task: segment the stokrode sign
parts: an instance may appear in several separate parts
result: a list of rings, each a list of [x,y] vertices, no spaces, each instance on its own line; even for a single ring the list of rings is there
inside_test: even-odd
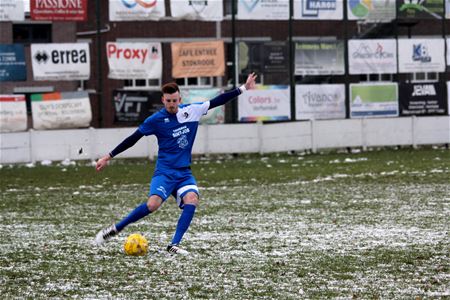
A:
[[[31,47],[33,74],[35,80],[50,80],[54,81],[58,80],[87,80],[90,76],[90,65],[89,44],[85,43],[64,43],[62,44],[32,44]]]
[[[87,0],[30,0],[30,14],[32,20],[38,20],[42,21],[46,20],[55,21],[87,21]]]
[[[444,99],[444,84],[438,83],[400,83],[400,115],[404,116],[417,115],[443,115],[447,114],[448,107],[447,106]]]

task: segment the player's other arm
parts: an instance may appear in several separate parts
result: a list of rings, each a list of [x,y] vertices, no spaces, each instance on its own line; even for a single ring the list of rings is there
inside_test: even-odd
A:
[[[131,147],[136,144],[136,143],[140,138],[144,136],[144,135],[138,128],[135,132],[125,139],[109,153],[98,160],[96,164],[96,171],[101,171],[107,164],[109,160],[110,160],[117,155]]]
[[[251,73],[248,77],[246,83],[240,87],[229,92],[225,93],[222,94],[210,100],[210,104],[209,109],[220,106],[225,104],[236,97],[241,94],[246,90],[253,89],[255,88],[255,81],[257,77],[256,73]]]

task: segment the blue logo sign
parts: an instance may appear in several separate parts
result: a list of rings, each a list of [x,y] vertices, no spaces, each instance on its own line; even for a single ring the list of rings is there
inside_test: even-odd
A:
[[[431,58],[428,54],[428,47],[422,44],[417,44],[419,45],[413,45],[413,58],[412,56],[413,61],[419,61],[423,63],[426,63],[431,62]]]
[[[309,17],[316,17],[319,15],[320,11],[335,11],[336,9],[336,0],[303,0],[302,3],[302,16]]]
[[[26,67],[24,51],[24,46],[21,44],[4,44],[0,46],[0,81],[26,81]]]

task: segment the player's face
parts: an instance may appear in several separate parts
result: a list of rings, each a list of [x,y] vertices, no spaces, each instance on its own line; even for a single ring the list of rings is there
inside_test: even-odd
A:
[[[181,102],[181,98],[179,92],[176,92],[172,94],[163,94],[162,101],[166,109],[169,113],[174,114],[178,112],[178,107]]]

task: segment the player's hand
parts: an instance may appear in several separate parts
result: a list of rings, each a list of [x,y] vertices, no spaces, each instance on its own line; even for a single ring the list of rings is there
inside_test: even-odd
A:
[[[108,162],[111,158],[108,154],[98,160],[96,164],[96,171],[98,172],[102,170],[103,168],[107,166]]]
[[[257,76],[254,72],[250,74],[249,75],[245,84],[245,87],[247,90],[254,89],[256,85],[256,80]]]

